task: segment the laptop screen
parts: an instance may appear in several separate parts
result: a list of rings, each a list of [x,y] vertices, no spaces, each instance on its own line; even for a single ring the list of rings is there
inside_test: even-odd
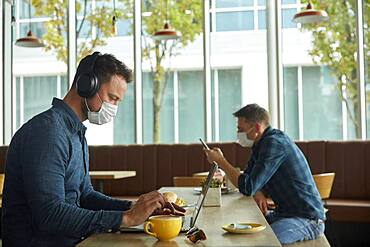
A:
[[[192,215],[191,220],[190,226],[191,228],[194,227],[196,221],[199,214],[200,210],[202,206],[206,195],[211,182],[212,177],[213,179],[214,174],[218,168],[217,164],[215,163],[213,163],[211,169],[210,169],[206,180],[203,186],[201,193],[198,198],[198,200]]]

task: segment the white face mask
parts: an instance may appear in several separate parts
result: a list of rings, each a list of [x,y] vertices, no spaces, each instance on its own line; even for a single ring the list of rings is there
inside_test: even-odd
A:
[[[88,119],[90,123],[101,125],[109,122],[113,120],[117,113],[118,107],[117,105],[112,104],[102,101],[99,95],[98,93],[98,95],[99,99],[103,102],[102,103],[100,110],[97,112],[93,112],[89,109],[86,98],[85,99],[85,103],[87,107],[88,111]]]
[[[252,147],[254,142],[254,140],[252,140],[247,137],[247,133],[249,133],[252,129],[252,128],[246,133],[244,132],[238,132],[237,135],[237,139],[239,144],[243,147]]]

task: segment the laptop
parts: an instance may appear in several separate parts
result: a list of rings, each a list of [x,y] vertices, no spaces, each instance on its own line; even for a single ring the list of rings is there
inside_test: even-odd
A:
[[[211,180],[213,178],[214,174],[218,169],[217,163],[213,163],[210,169],[206,180],[202,188],[202,190],[198,198],[192,214],[190,215],[183,216],[183,218],[181,232],[185,232],[189,230],[194,227],[205,199],[207,193],[210,186]],[[144,224],[142,224],[137,226],[125,228],[120,228],[120,232],[124,233],[129,232],[143,232],[144,230]]]

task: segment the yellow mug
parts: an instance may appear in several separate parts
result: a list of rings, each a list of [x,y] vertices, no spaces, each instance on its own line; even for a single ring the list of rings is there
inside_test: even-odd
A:
[[[158,215],[157,216],[153,216],[149,218],[147,222],[145,222],[144,227],[144,231],[160,240],[169,240],[175,238],[179,233],[181,229],[182,223],[182,217],[180,216]]]

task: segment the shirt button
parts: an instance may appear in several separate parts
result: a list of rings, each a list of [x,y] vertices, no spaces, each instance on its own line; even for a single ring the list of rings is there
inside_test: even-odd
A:
[[[86,237],[81,237],[81,240],[84,240],[85,238]]]
[[[108,233],[112,232],[112,229],[110,229],[106,232],[110,232]]]

